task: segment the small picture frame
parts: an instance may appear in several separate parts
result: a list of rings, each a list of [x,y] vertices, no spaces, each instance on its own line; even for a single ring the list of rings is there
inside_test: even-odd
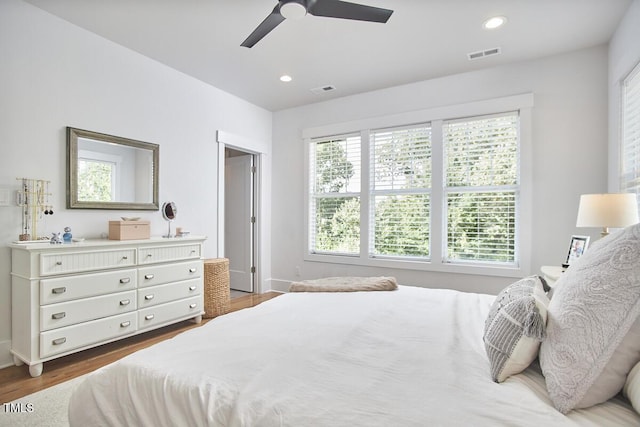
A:
[[[563,264],[563,268],[567,268],[571,263],[579,258],[584,254],[588,247],[590,237],[586,236],[572,235],[571,240],[566,260]]]

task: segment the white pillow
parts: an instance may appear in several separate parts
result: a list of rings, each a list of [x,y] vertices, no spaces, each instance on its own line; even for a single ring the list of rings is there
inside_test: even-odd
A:
[[[510,285],[498,294],[491,308],[485,323],[484,341],[487,354],[489,359],[492,379],[496,382],[503,382],[510,376],[521,372],[527,368],[537,356],[540,343],[545,335],[545,326],[547,318],[547,308],[549,301],[545,293],[548,289],[545,280],[538,276],[532,276],[518,281]]]
[[[640,413],[640,363],[637,363],[630,372],[626,380],[623,390],[624,395],[631,403],[636,412]]]
[[[639,323],[632,327],[640,312],[640,223],[598,241],[566,270],[554,286],[554,294],[548,307],[547,337],[540,347],[540,363],[553,405],[564,414],[575,408],[583,408],[603,402],[614,396],[623,388],[627,374],[640,359]]]

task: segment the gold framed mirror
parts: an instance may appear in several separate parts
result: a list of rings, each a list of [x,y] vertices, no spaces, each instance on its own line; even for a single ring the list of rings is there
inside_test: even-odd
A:
[[[158,210],[159,168],[159,145],[155,144],[71,127],[67,127],[67,209],[109,209],[132,210]]]

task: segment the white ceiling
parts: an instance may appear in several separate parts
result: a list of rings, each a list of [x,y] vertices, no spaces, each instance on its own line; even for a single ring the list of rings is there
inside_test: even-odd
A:
[[[353,0],[360,3],[395,10],[388,23],[383,24],[307,16],[300,20],[285,21],[250,50],[239,45],[274,8],[275,0],[25,0],[30,3],[70,22],[264,108],[274,111],[324,100],[507,63],[546,56],[607,43],[632,0]],[[504,27],[493,31],[483,30],[480,24],[493,15],[504,15],[509,20]],[[503,54],[474,61],[467,60],[467,53],[499,47]],[[310,90],[325,85],[335,85],[336,91],[317,95]],[[294,80],[283,84],[278,77],[288,73]]]

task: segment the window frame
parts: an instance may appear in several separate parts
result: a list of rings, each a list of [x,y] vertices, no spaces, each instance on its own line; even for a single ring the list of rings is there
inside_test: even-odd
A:
[[[632,174],[626,172],[624,165],[627,152],[627,129],[625,119],[627,112],[626,110],[628,98],[627,89],[631,80],[635,84],[640,86],[640,61],[632,69],[620,82],[620,114],[619,118],[620,128],[618,146],[618,168],[617,187],[619,191],[626,192],[632,192],[638,195],[639,209],[640,207],[640,186],[636,186],[635,192],[629,182],[634,180],[638,180],[640,176],[629,176]],[[640,160],[640,136],[637,141],[635,139],[634,155],[636,159]],[[635,94],[638,98],[633,100],[638,103],[637,110],[640,111],[640,91]]]
[[[303,129],[305,188],[303,200],[305,216],[304,231],[304,260],[309,261],[375,267],[496,276],[517,277],[530,274],[531,262],[531,244],[523,244],[532,240],[532,163],[531,118],[534,101],[532,93],[528,93],[449,106],[431,108],[409,112]],[[429,261],[424,260],[375,258],[369,257],[370,237],[369,198],[370,182],[369,143],[369,130],[409,126],[422,123],[432,123],[432,141],[442,141],[441,126],[444,121],[459,118],[505,113],[510,111],[518,111],[520,118],[520,191],[517,215],[516,250],[519,256],[517,265],[470,264],[444,262],[443,254],[446,237],[444,210],[443,161],[432,162],[431,224],[430,231],[431,248]],[[361,185],[361,199],[361,241],[360,256],[346,256],[309,253],[309,215],[310,145],[314,139],[359,132],[362,140]],[[431,153],[433,159],[444,159],[442,144],[433,143]]]

